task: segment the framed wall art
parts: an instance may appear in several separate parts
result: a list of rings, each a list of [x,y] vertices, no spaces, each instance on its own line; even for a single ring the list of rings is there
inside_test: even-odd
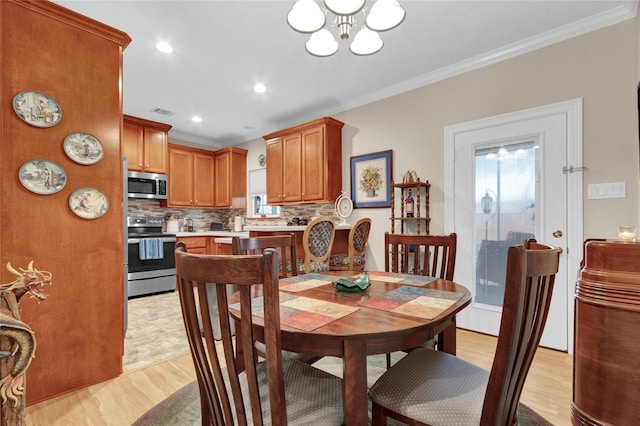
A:
[[[351,183],[351,191],[353,202],[355,208],[367,208],[390,207],[391,203],[392,156],[392,150],[388,150],[364,155],[350,157]]]

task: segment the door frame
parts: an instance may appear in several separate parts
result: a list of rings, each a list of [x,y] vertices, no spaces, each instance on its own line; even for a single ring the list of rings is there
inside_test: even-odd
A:
[[[567,176],[567,218],[571,218],[567,223],[567,247],[563,247],[566,253],[567,271],[567,343],[568,353],[572,355],[574,344],[574,303],[575,281],[571,284],[570,280],[577,278],[582,255],[583,235],[583,185],[582,170],[583,122],[583,98],[577,98],[571,100],[476,120],[445,127],[444,131],[445,153],[444,209],[444,229],[445,233],[455,232],[454,216],[455,206],[455,198],[453,192],[455,180],[455,136],[458,134],[540,118],[558,114],[565,114],[567,121],[567,164],[563,171]],[[571,271],[576,271],[574,276]]]

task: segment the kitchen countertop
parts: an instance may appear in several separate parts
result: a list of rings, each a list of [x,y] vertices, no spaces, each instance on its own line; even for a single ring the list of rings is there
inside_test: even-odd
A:
[[[249,232],[243,232],[221,231],[196,231],[194,232],[180,232],[176,233],[176,237],[225,237],[230,239],[231,237],[236,236],[243,238],[249,237]]]
[[[265,232],[282,231],[304,231],[306,228],[306,226],[298,226],[276,225],[271,225],[273,226],[265,225],[259,226],[261,225],[253,226],[247,225],[242,228],[246,231],[255,231],[259,232],[261,231]],[[336,229],[339,230],[349,230],[354,226],[348,223],[343,225],[341,224],[337,224]]]

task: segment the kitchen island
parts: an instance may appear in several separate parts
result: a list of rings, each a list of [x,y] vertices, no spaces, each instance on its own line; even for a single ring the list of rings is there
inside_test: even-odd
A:
[[[184,242],[187,246],[188,252],[202,254],[232,254],[231,245],[231,238],[235,236],[245,238],[249,236],[249,232],[213,231],[198,231],[194,232],[180,232],[176,233],[177,241]]]
[[[306,229],[306,226],[289,226],[285,225],[267,226],[255,226],[247,225],[242,229],[249,232],[250,237],[260,236],[287,235],[291,233],[296,233],[297,249],[297,257],[300,259],[304,259],[305,253],[302,243],[304,230]],[[333,254],[340,253],[348,253],[348,239],[349,233],[353,225],[349,224],[337,224],[334,241],[331,253]]]

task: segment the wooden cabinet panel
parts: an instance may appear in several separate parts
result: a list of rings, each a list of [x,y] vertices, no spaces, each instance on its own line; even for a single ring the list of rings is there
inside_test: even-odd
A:
[[[232,147],[228,147],[215,152],[215,186],[214,190],[216,207],[246,208],[246,158],[247,150]]]
[[[283,171],[284,167],[283,162],[283,138],[278,138],[276,139],[267,141],[266,146],[266,178],[267,204],[274,205],[282,204],[283,200]]]
[[[301,137],[299,133],[283,137],[283,179],[282,198],[284,202],[293,202],[300,201],[302,196],[302,178],[301,180],[302,162]]]
[[[310,130],[302,131],[302,201],[317,201],[322,200],[324,196],[323,185],[325,179],[323,166],[325,163],[323,145],[323,127],[319,127]]]
[[[128,169],[131,170],[142,171],[144,168],[144,153],[143,132],[143,128],[139,125],[123,121],[123,133],[122,144],[123,156],[126,156],[128,161]]]
[[[125,33],[75,13],[50,1],[0,1],[1,75],[0,97],[3,101],[0,120],[0,174],[3,180],[0,195],[0,237],[0,283],[8,283],[17,278],[3,267],[8,261],[15,267],[25,268],[34,259],[34,267],[52,272],[52,285],[44,288],[49,297],[40,304],[35,298],[23,297],[20,302],[22,319],[34,332],[37,343],[35,354],[26,373],[25,393],[18,396],[18,404],[29,405],[111,379],[121,374],[124,349],[124,305],[123,252],[127,240],[123,237],[122,192],[122,54],[130,39]],[[61,107],[64,117],[55,127],[39,128],[22,122],[9,105],[14,96],[22,90],[38,90],[52,97]],[[67,174],[68,183],[60,192],[44,196],[26,190],[17,179],[17,169],[26,162],[40,157],[61,165]],[[86,166],[70,161],[61,146],[65,137],[76,131],[88,132],[103,144],[104,155],[96,165]],[[110,208],[98,220],[86,220],[79,217],[68,207],[69,196],[81,186],[99,188],[111,202]],[[0,411],[0,417],[5,418],[13,401],[6,401]],[[13,362],[15,357],[3,357],[0,361],[0,370]]]
[[[155,173],[167,173],[167,150],[168,139],[166,131],[150,128],[144,128],[144,154],[146,162],[144,168],[146,172]]]
[[[169,148],[169,190],[168,199],[166,202],[166,206],[187,207],[193,206],[193,156],[191,151],[187,149],[174,148],[173,146]]]
[[[213,193],[214,194],[215,175],[214,152],[202,150],[177,145],[169,144],[169,192],[167,201],[161,201],[161,207],[188,207],[209,208],[214,207]]]
[[[267,200],[269,204],[295,204],[309,202],[333,202],[342,192],[342,134],[341,130],[344,124],[332,118],[326,117],[265,136],[267,160]]]
[[[191,253],[202,254],[209,254],[209,238],[205,237],[178,237],[177,241],[185,243],[187,247],[187,251]]]
[[[215,168],[213,155],[199,152],[193,152],[193,196],[194,198],[193,205],[197,207],[214,207],[214,181],[215,183],[214,172]]]
[[[168,151],[168,132],[172,126],[165,124],[125,115],[123,118],[123,155],[127,156],[128,160],[128,169],[138,171],[167,174],[167,166]]]

